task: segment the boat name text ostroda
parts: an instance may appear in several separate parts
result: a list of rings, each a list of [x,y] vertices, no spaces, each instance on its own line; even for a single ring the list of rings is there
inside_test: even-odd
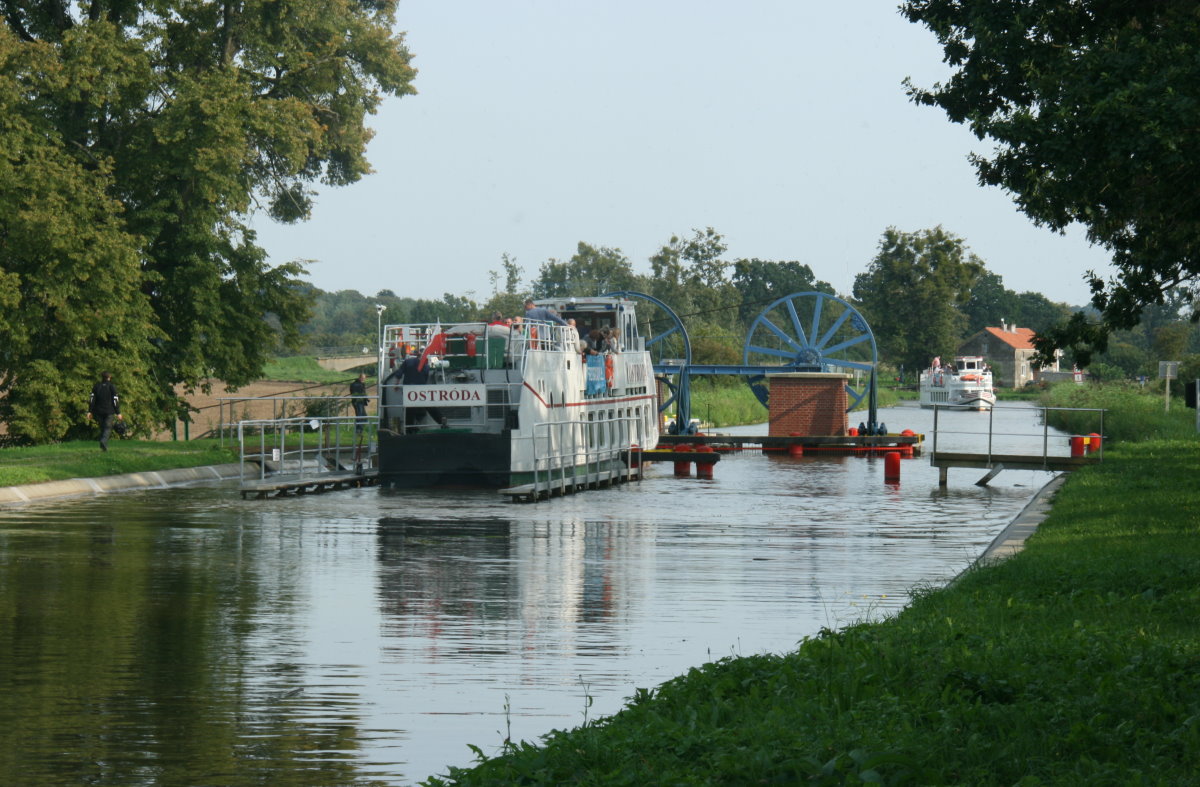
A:
[[[485,385],[465,385],[443,386],[419,385],[417,386],[403,386],[403,400],[406,405],[454,404],[465,405],[484,404],[486,400]]]

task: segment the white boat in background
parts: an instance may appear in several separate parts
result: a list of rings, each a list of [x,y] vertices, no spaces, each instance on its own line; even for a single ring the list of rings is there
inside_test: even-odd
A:
[[[964,409],[989,410],[996,402],[991,372],[981,356],[958,356],[950,366],[942,365],[935,359],[934,364],[920,374],[920,397],[919,402],[922,407],[950,407]]]
[[[380,360],[379,475],[382,484],[400,487],[463,487],[504,488],[538,483],[538,478],[581,478],[616,472],[630,461],[631,449],[656,447],[659,433],[657,391],[645,337],[639,336],[634,303],[622,297],[538,300],[537,304],[575,322],[578,327],[528,319],[510,326],[497,323],[387,325],[384,330],[384,353]],[[617,337],[611,344],[590,353],[580,342],[592,329],[608,329]],[[420,381],[405,381],[405,356],[419,357]]]

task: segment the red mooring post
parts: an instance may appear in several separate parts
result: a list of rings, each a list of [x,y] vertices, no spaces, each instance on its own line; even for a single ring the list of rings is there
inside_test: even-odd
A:
[[[885,482],[900,482],[901,453],[897,451],[890,451],[885,454],[884,459],[884,478]]]
[[[697,478],[706,479],[712,479],[713,477],[715,462],[704,462],[698,460],[696,463],[696,474]],[[701,445],[694,448],[697,453],[713,453],[715,449],[711,446],[705,445]]]
[[[674,474],[679,477],[689,477],[691,474],[691,461],[683,460],[676,460],[674,463]],[[678,445],[673,449],[677,452],[691,452],[693,448],[689,445]]]

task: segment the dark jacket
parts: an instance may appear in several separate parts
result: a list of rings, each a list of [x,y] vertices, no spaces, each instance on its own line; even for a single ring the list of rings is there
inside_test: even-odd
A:
[[[367,407],[367,396],[366,383],[363,381],[355,380],[350,383],[349,390],[352,397],[352,405],[357,415],[365,415]]]
[[[420,357],[416,355],[409,355],[402,363],[401,367],[402,383],[405,385],[417,385],[428,383],[429,371],[428,365],[420,369]]]
[[[101,381],[94,384],[89,400],[89,412],[94,416],[101,416],[120,414],[119,397],[115,384],[110,381]]]

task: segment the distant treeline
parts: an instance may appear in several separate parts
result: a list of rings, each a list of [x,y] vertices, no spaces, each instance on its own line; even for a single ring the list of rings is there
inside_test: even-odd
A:
[[[571,259],[547,259],[531,278],[509,255],[502,255],[499,269],[490,273],[491,295],[484,301],[451,292],[436,300],[403,297],[388,289],[369,296],[354,290],[313,291],[312,317],[301,328],[301,352],[336,346],[374,346],[378,323],[451,322],[486,319],[491,313],[520,314],[524,297],[590,296],[618,290],[642,291],[669,305],[685,324],[691,339],[696,363],[739,363],[749,324],[773,301],[797,292],[819,292],[842,297],[867,317],[878,343],[880,362],[891,367],[920,368],[933,354],[952,355],[963,339],[986,327],[1007,323],[1041,332],[1090,307],[1070,306],[1035,292],[1016,292],[1005,287],[1001,276],[988,270],[984,261],[969,251],[965,241],[939,227],[910,233],[890,228],[882,236],[877,254],[856,278],[852,293],[839,293],[803,262],[726,258],[724,237],[711,228],[693,231],[690,237],[673,237],[648,259],[649,271],[641,274],[619,249],[580,243]],[[1114,334],[1106,351],[1093,358],[1090,368],[1095,376],[1110,379],[1157,375],[1157,360],[1179,360],[1200,373],[1200,331],[1181,316],[1191,305],[1190,293],[1181,291],[1161,305],[1148,307],[1138,328]],[[650,330],[662,332],[672,327],[666,317],[648,303],[639,305],[639,313],[649,312]]]

